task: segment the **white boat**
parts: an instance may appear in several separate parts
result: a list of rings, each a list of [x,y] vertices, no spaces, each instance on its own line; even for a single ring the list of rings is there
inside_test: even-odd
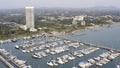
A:
[[[12,56],[9,56],[10,60],[16,59],[18,57],[14,56],[10,55]]]
[[[79,68],[75,66],[74,66],[71,68]]]
[[[118,64],[116,68],[120,68],[120,64],[119,66]]]
[[[85,56],[83,54],[79,54],[76,56],[80,57]]]
[[[28,65],[26,65],[21,68],[32,68],[32,66],[30,65],[27,66]]]
[[[111,61],[106,58],[103,58],[104,61],[108,62]]]
[[[0,40],[0,44],[3,44],[5,42],[2,40]]]
[[[58,66],[58,63],[57,65],[56,60],[52,60],[52,62],[54,66]]]
[[[19,46],[17,45],[14,46],[16,47],[14,48],[19,49]]]
[[[109,56],[110,55],[109,52],[104,52],[106,53],[103,53],[99,56],[105,58]]]
[[[17,42],[17,39],[15,38],[10,41],[14,42]]]
[[[31,56],[34,58],[38,58],[38,56],[34,54]]]
[[[79,43],[81,45],[85,45],[83,43]]]
[[[100,60],[100,57],[95,57],[94,59],[98,61]]]
[[[26,61],[17,59],[15,59],[15,63],[20,64],[18,65],[22,65],[26,63]]]
[[[73,56],[69,56],[68,59],[71,60],[75,59],[75,57]]]
[[[95,63],[95,60],[94,59],[90,59],[87,61],[93,64]]]
[[[53,63],[49,61],[48,63],[47,61],[47,65],[51,66],[55,66],[54,65]]]
[[[104,65],[100,63],[96,63],[97,66],[102,66]]]
[[[92,64],[88,62],[80,62],[79,65],[81,68],[89,68]]]
[[[64,64],[64,63],[61,58],[60,59],[59,57],[57,62],[60,64]]]
[[[26,53],[27,51],[26,50],[22,50],[22,52]]]

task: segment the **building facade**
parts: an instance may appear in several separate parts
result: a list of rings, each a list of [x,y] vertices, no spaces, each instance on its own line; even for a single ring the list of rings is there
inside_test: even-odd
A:
[[[25,8],[26,12],[26,25],[27,29],[30,29],[30,31],[35,30],[34,26],[35,28],[34,17],[34,7],[27,7]]]
[[[80,22],[81,22],[81,25],[85,25],[84,17],[86,16],[75,16],[74,18],[73,16],[73,20],[72,24],[76,24]]]

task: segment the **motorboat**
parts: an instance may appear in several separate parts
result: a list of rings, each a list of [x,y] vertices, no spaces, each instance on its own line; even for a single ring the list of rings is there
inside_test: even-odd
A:
[[[79,65],[81,68],[89,68],[92,64],[88,62],[80,62]]]
[[[18,49],[20,48],[19,45],[15,45],[15,48]]]
[[[50,61],[46,63],[48,64],[46,65],[53,66],[55,65]]]

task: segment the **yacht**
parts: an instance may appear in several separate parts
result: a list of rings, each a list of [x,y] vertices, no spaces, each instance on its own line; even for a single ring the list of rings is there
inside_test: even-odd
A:
[[[70,55],[68,58],[70,60],[76,59],[75,58],[75,57]]]
[[[26,65],[21,68],[32,68],[32,66],[30,65],[27,66],[28,65]]]
[[[10,41],[14,42],[17,42],[17,39],[15,38]]]
[[[46,63],[48,64],[46,65],[53,66],[55,65],[50,61]]]
[[[14,48],[19,49],[19,46],[17,45],[14,46],[16,47]]]
[[[79,68],[75,66],[74,66],[71,68]]]
[[[26,53],[27,51],[26,50],[22,50],[22,52]]]
[[[77,57],[81,57],[85,55],[81,54],[83,53],[79,54],[78,53]]]
[[[64,64],[64,63],[60,57],[56,59],[58,59],[57,63],[58,62],[60,64]]]
[[[98,57],[93,58],[97,61],[98,61],[102,58]]]
[[[89,68],[92,64],[88,62],[80,62],[79,65],[81,68]]]
[[[52,60],[54,66],[58,66],[58,63],[57,65],[56,60]]]
[[[93,64],[95,63],[95,60],[94,59],[90,59],[87,61]]]
[[[102,66],[104,65],[100,63],[96,63],[97,66]]]
[[[33,54],[32,56],[33,58],[37,58],[39,57],[35,54]]]

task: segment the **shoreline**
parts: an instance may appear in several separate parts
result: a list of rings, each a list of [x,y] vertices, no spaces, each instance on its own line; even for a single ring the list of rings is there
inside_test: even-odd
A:
[[[111,25],[118,24],[120,24],[120,22],[116,22],[114,23],[107,24],[103,24],[92,26],[84,27],[86,28],[82,29],[75,30],[69,33],[62,34],[58,35],[60,36],[68,34],[73,34],[79,32],[83,30],[93,30],[97,28],[107,27]]]
[[[70,34],[73,34],[79,32],[83,30],[91,30],[102,27],[106,27],[110,25],[119,24],[120,24],[120,22],[113,22],[115,23],[105,24],[101,24],[93,26],[88,26],[82,29],[80,29],[74,30],[68,33],[63,32],[59,32],[59,35],[56,36],[59,36]],[[4,40],[2,39],[0,39],[0,43],[4,42],[2,41],[10,42],[10,40],[18,39],[16,40],[20,39],[24,39],[26,37],[27,38],[32,37],[36,37],[40,35],[41,34],[32,34],[34,35],[25,36],[21,36],[14,38],[8,38]],[[49,34],[48,34],[48,35],[52,36]],[[54,36],[56,35],[51,35]]]

